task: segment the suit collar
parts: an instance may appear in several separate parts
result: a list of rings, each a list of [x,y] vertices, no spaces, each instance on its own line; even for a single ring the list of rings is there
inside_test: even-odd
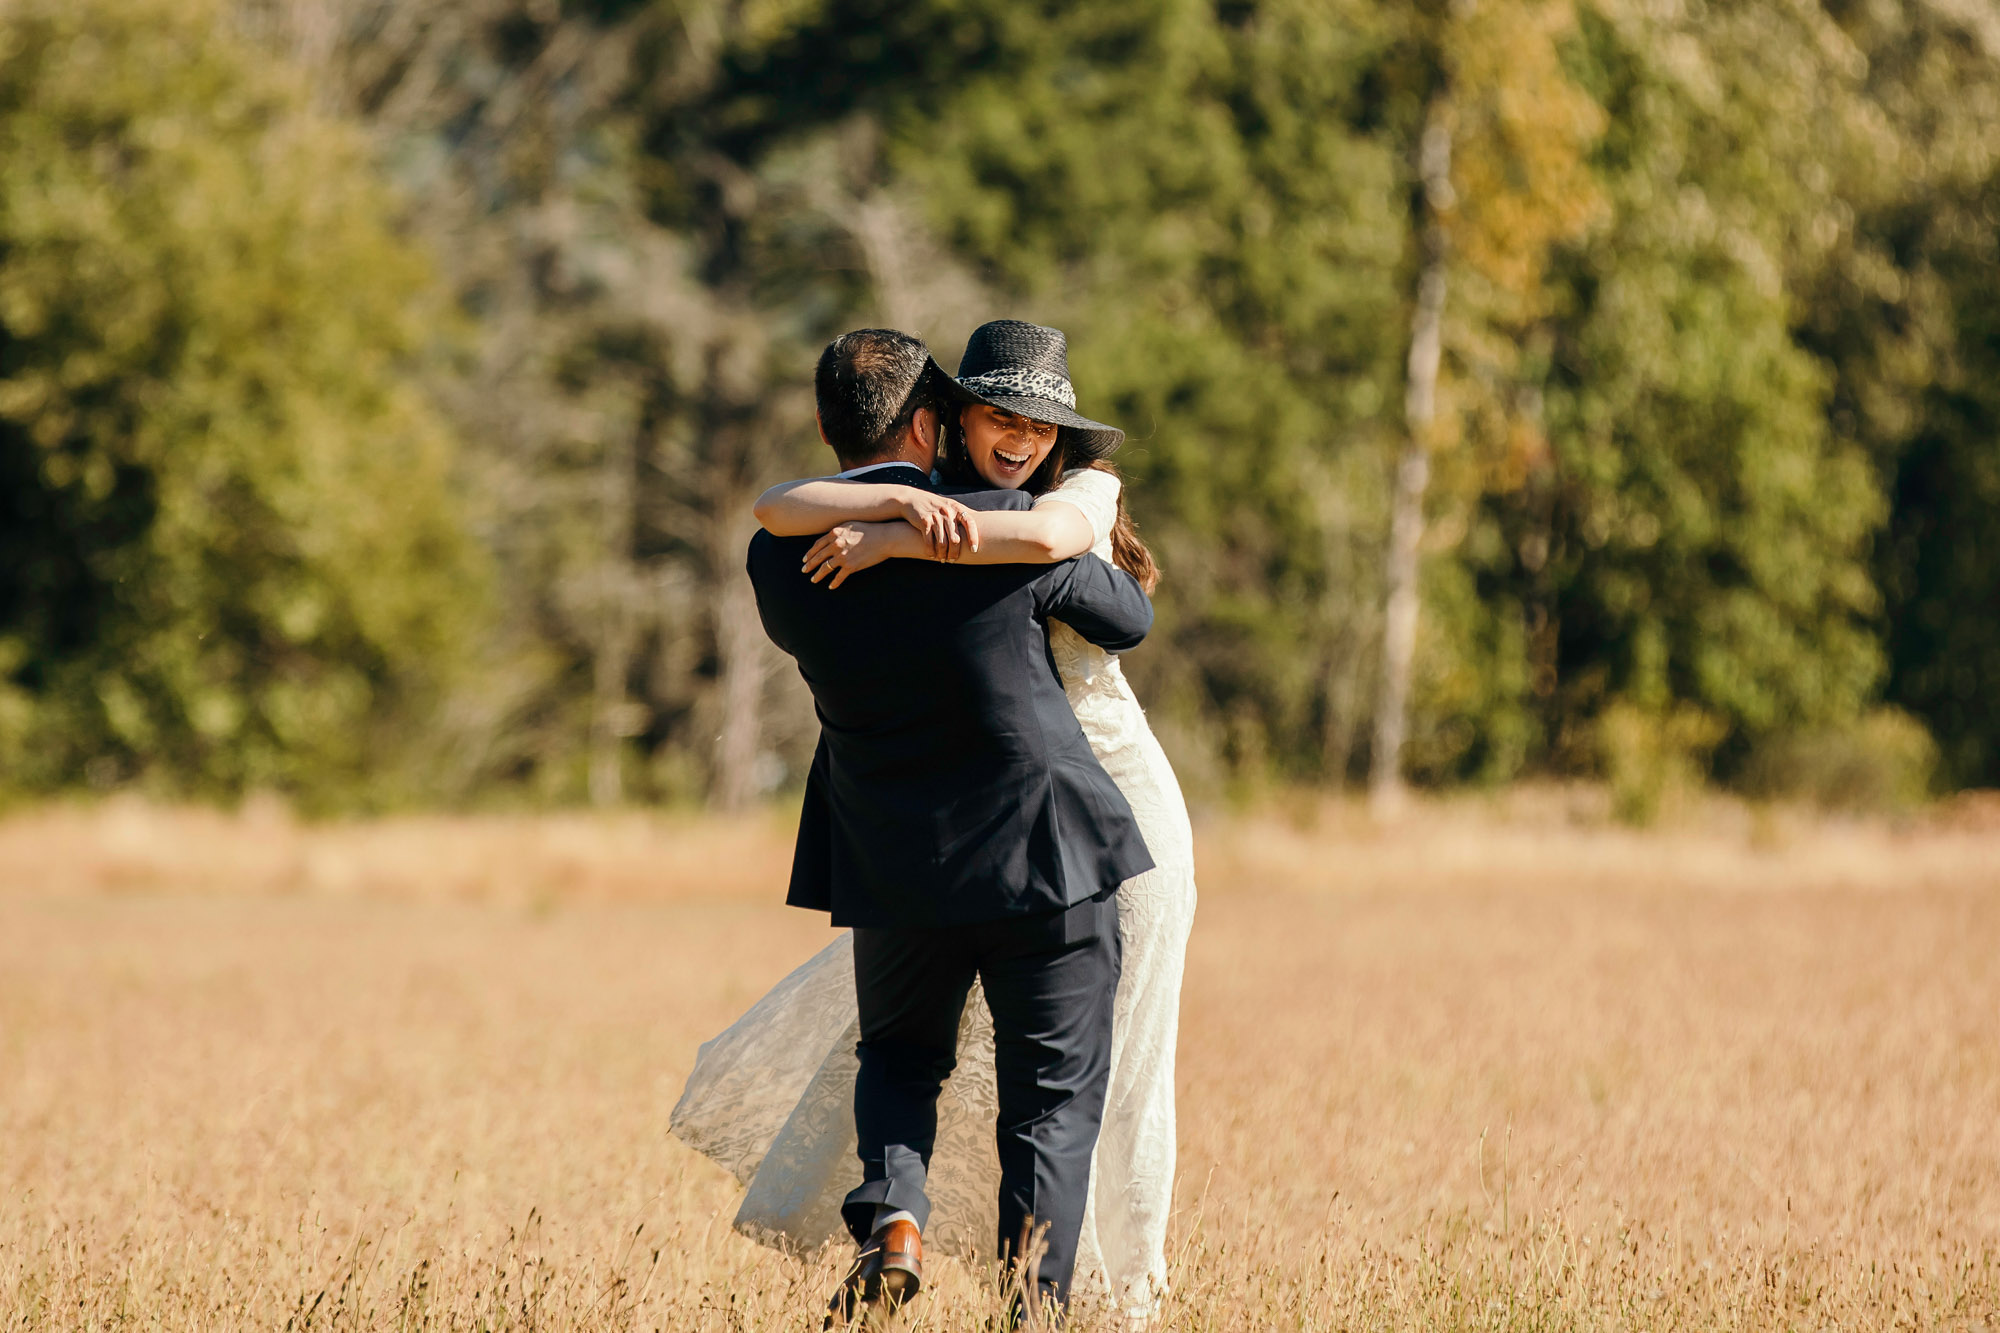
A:
[[[859,479],[865,476],[870,481],[915,485],[930,489],[930,477],[914,464],[901,460],[871,464],[843,471],[836,475],[841,479]],[[909,475],[892,474],[893,469]]]

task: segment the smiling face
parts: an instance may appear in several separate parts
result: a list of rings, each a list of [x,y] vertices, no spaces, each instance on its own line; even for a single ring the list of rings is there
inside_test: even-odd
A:
[[[991,486],[1002,489],[1018,489],[1034,474],[1056,443],[1059,428],[989,405],[973,405],[962,410],[961,421],[967,457],[974,470]]]

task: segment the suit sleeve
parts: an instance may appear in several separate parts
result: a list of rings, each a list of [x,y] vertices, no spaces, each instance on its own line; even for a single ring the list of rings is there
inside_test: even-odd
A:
[[[1143,641],[1153,624],[1153,606],[1133,576],[1092,554],[1065,560],[1045,575],[1038,586],[1040,614],[1064,622],[1090,642],[1113,653],[1128,650]]]
[[[1021,490],[944,488],[938,493],[957,500],[973,510],[993,512],[998,511],[1027,511],[1034,507],[1034,499]]]
[[[760,529],[751,540],[746,558],[746,573],[752,585],[760,618],[767,635],[776,646],[789,655],[796,656],[783,631],[781,608],[775,606],[775,590],[766,587],[776,576],[775,572],[782,562],[775,552],[776,540]]]

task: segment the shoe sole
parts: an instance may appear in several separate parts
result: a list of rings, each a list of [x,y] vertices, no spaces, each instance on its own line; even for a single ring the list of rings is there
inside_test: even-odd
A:
[[[885,1267],[879,1275],[877,1300],[893,1307],[903,1304],[916,1296],[921,1289],[922,1284],[920,1275],[912,1270],[898,1267],[890,1268]]]
[[[911,1270],[899,1267],[884,1269],[867,1285],[847,1299],[838,1300],[821,1327],[831,1329],[858,1327],[868,1329],[880,1327],[900,1313],[902,1307],[917,1295],[922,1286],[921,1275]]]

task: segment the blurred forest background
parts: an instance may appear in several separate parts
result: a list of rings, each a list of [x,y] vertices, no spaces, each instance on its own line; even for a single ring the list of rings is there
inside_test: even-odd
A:
[[[1198,799],[1275,783],[1339,785],[1397,769],[1430,786],[1547,776],[1601,778],[1635,821],[1690,784],[1879,809],[2000,775],[2000,9],[1975,0],[5,0],[0,5],[0,789],[18,795],[96,788],[211,799],[275,790],[309,808],[649,801],[741,806],[798,781],[814,727],[797,675],[764,641],[741,565],[753,496],[772,480],[827,470],[811,421],[810,363],[832,334],[884,322],[925,335],[948,368],[976,323],[1010,315],[1066,328],[1084,412],[1125,426],[1132,509],[1166,569],[1155,638],[1131,659],[1140,692]]]

